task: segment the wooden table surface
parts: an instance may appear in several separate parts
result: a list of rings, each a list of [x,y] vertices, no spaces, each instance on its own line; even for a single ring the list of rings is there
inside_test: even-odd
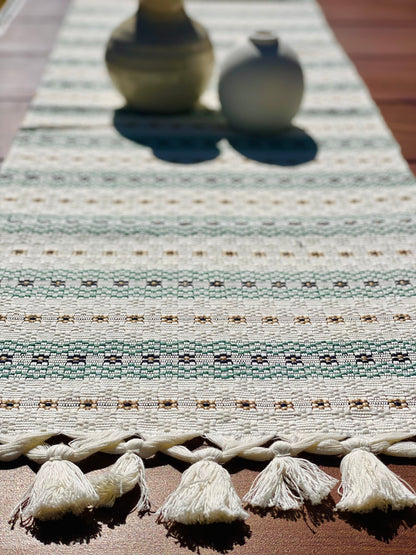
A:
[[[0,554],[47,554],[70,553],[131,554],[150,555],[157,551],[163,554],[195,552],[199,553],[278,554],[298,554],[393,553],[410,554],[416,552],[416,509],[386,514],[380,513],[363,516],[346,516],[333,513],[331,506],[308,510],[299,516],[285,515],[270,516],[251,515],[246,524],[168,529],[155,523],[154,515],[141,518],[128,510],[134,505],[136,492],[126,496],[112,513],[101,512],[98,520],[91,521],[69,518],[28,531],[18,526],[12,531],[7,523],[10,512],[31,483],[36,466],[23,459],[11,464],[0,463]],[[402,149],[403,155],[416,175],[416,0],[319,0],[338,39],[356,66]],[[4,158],[37,87],[55,36],[70,0],[28,0],[22,12],[0,41],[0,160]],[[158,506],[179,482],[182,465],[159,456],[146,471],[154,506]],[[257,465],[235,461],[229,467],[238,493],[244,495],[258,471]],[[384,463],[416,488],[416,466],[405,460],[384,457]],[[328,473],[339,478],[339,461],[327,458],[320,460],[315,458]],[[86,462],[81,467],[86,471],[112,462],[111,458],[100,456]],[[335,490],[332,495],[335,504],[339,496]]]

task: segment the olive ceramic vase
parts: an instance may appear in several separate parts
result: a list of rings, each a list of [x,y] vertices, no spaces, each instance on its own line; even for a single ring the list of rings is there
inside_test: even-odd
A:
[[[192,109],[209,82],[212,72],[214,61],[213,49],[207,32],[203,26],[189,18],[184,9],[183,0],[141,0],[137,13],[122,23],[113,31],[106,48],[105,59],[110,76],[114,84],[124,97],[129,108],[145,112],[172,113],[187,111]]]

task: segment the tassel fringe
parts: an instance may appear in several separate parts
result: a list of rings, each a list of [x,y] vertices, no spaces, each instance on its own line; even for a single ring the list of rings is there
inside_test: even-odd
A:
[[[416,495],[405,484],[402,480],[391,471],[372,453],[364,449],[357,448],[353,450],[342,459],[340,467],[342,476],[341,488],[343,493],[341,500],[335,507],[340,511],[349,511],[359,513],[366,513],[376,509],[386,511],[390,509],[399,510],[416,505]]]
[[[191,465],[183,474],[179,487],[167,499],[163,505],[157,512],[159,521],[168,522],[174,521],[183,524],[208,524],[222,522],[232,522],[236,520],[245,520],[249,514],[243,510],[241,502],[233,486],[228,471],[212,460],[202,460]]]
[[[86,509],[96,504],[99,498],[91,484],[79,468],[69,460],[50,460],[43,464],[36,475],[33,483],[13,514],[12,521],[19,517],[23,523],[31,523],[34,519],[43,520],[53,520],[61,518],[66,513],[80,514]]]
[[[258,476],[254,482],[250,490],[242,500],[254,507],[269,508],[273,507],[282,510],[299,510],[305,501],[309,501],[314,505],[318,504],[327,496],[338,481],[325,473],[314,464],[307,460],[288,456],[276,456]]]
[[[189,464],[176,491],[172,492],[157,512],[159,522],[190,524],[205,524],[243,520],[248,517],[234,488],[229,473],[222,465],[237,457],[255,461],[269,461],[268,465],[258,476],[243,500],[253,507],[299,510],[306,501],[316,505],[326,498],[337,481],[308,460],[298,457],[302,451],[320,455],[343,456],[340,467],[342,478],[341,486],[342,498],[335,508],[339,511],[364,513],[374,510],[398,510],[416,506],[416,495],[410,486],[393,473],[377,458],[376,454],[416,458],[416,442],[408,439],[410,435],[391,434],[360,436],[346,438],[327,434],[304,436],[280,436],[267,446],[273,436],[231,438],[218,435],[206,438],[212,446],[192,451],[184,443],[198,435],[192,433],[134,436],[124,431],[110,431],[96,435],[81,434],[68,444],[49,445],[44,441],[60,432],[17,435],[17,436],[0,435],[0,461],[12,461],[24,455],[41,466],[31,486],[15,509],[11,520],[12,524],[19,518],[23,525],[31,524],[35,519],[44,520],[58,519],[67,513],[78,515],[89,508],[112,507],[117,499],[137,486],[140,490],[140,497],[136,507],[139,512],[149,511],[150,504],[143,459],[149,459],[159,452]],[[119,456],[115,464],[105,470],[85,476],[76,463],[98,452],[103,452]]]
[[[136,454],[131,452],[127,452],[120,457],[116,463],[106,470],[90,477],[90,481],[99,498],[94,507],[101,507],[112,508],[117,498],[132,490],[137,485],[139,485],[141,494],[138,503],[135,508],[140,512],[144,512],[150,509],[149,492],[145,480],[145,469],[142,459]]]

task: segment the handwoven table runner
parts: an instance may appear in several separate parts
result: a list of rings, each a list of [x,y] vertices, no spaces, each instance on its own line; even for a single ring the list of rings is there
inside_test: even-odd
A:
[[[356,71],[335,40],[316,4],[312,0],[237,2],[189,1],[187,11],[211,31],[218,66],[234,44],[255,29],[273,29],[296,49],[305,70],[306,96],[294,128],[275,138],[244,137],[229,129],[218,112],[215,81],[194,114],[165,117],[138,116],[121,109],[122,101],[109,82],[102,59],[106,41],[112,29],[137,8],[136,0],[77,0],[72,4],[39,90],[1,175],[0,460],[9,461],[24,455],[41,465],[31,488],[15,511],[26,522],[113,504],[115,498],[139,484],[138,511],[150,507],[144,469],[147,459],[159,451],[190,464],[180,485],[159,510],[160,520],[186,523],[240,520],[247,516],[224,464],[236,457],[264,462],[264,468],[244,499],[248,506],[298,509],[304,501],[322,502],[336,482],[301,454],[340,455],[343,493],[338,510],[398,509],[415,504],[416,497],[380,460],[376,454],[416,457],[415,337],[414,234],[416,228],[414,179]],[[115,465],[95,475],[84,475],[76,464],[98,451],[120,455]],[[202,435],[207,447],[191,451],[185,442]],[[73,440],[56,444],[58,434]]]

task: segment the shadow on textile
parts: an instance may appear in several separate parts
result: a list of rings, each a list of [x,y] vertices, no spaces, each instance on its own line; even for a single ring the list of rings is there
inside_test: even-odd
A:
[[[201,108],[190,114],[166,116],[143,114],[123,108],[114,112],[113,123],[119,134],[133,142],[151,148],[155,157],[166,162],[185,165],[202,163],[217,158],[222,151],[231,150],[240,154],[244,157],[264,164],[282,166],[295,166],[309,162],[315,158],[319,149],[313,138],[300,128],[293,126],[277,134],[264,136],[243,134],[232,130],[227,127],[220,113]]]

